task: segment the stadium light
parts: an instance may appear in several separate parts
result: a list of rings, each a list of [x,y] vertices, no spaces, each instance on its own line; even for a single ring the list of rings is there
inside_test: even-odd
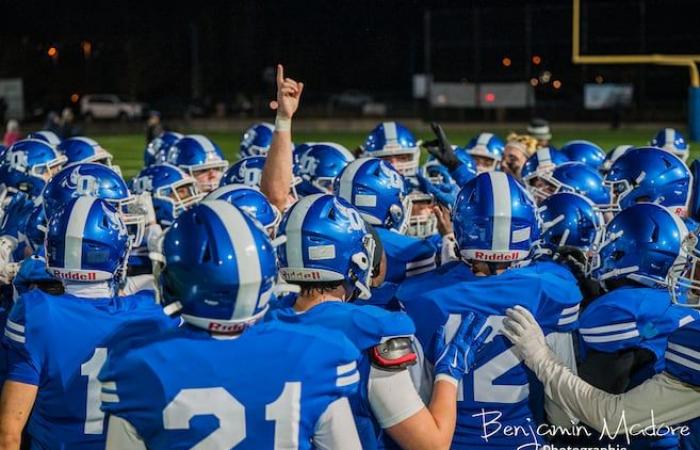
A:
[[[552,84],[555,90],[556,89],[560,89],[562,85],[562,82],[559,80],[554,80]]]
[[[495,101],[496,97],[494,93],[492,92],[487,92],[484,97],[484,98],[487,103],[492,103]]]
[[[595,80],[596,83],[599,84],[603,84],[604,80],[603,76],[599,74],[600,75],[596,75]]]
[[[502,65],[506,67],[510,67],[512,63],[512,60],[508,57],[504,57],[502,60]]]
[[[78,93],[75,93],[71,95],[70,99],[72,103],[77,103],[80,97]]]
[[[49,57],[53,58],[57,57],[58,53],[57,48],[52,46],[48,49],[47,53]]]
[[[535,87],[538,86],[539,82],[540,81],[536,78],[531,78],[530,81],[531,86]]]
[[[534,55],[532,58],[532,63],[535,65],[539,65],[541,62],[542,61],[540,56],[538,55]]]
[[[90,41],[82,41],[81,44],[81,49],[83,53],[83,57],[87,59],[91,57],[92,49],[92,45]]]

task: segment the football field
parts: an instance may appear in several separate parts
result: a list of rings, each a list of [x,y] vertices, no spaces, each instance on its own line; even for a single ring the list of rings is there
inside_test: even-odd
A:
[[[641,145],[647,144],[653,136],[662,126],[646,128],[623,129],[619,130],[559,128],[554,125],[553,130],[554,137],[553,144],[557,147],[570,140],[579,139],[587,139],[599,145],[606,151],[620,144]],[[133,176],[142,168],[145,143],[144,135],[139,134],[126,134],[122,135],[90,135],[95,139],[105,148],[114,154],[116,161],[121,167],[125,177],[129,178]],[[294,133],[294,143],[331,141],[339,143],[352,150],[362,143],[367,133],[360,132],[304,132]],[[238,159],[238,152],[241,131],[233,131],[229,133],[214,132],[206,134],[216,142],[223,150],[228,160],[232,162]],[[456,145],[464,146],[472,136],[487,129],[474,128],[455,131],[447,130],[450,141]],[[504,138],[512,129],[493,128],[488,130],[497,133]],[[700,145],[691,145],[691,161],[700,150]],[[418,134],[416,138],[425,139],[432,139],[431,134]]]

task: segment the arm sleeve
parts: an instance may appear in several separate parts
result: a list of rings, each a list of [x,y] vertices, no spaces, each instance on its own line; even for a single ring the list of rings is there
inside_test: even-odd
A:
[[[634,424],[645,427],[652,423],[652,408],[654,423],[678,424],[697,417],[697,409],[700,402],[700,389],[683,383],[665,373],[659,374],[626,393],[616,395],[605,392],[592,386],[576,376],[549,352],[547,357],[541,358],[529,366],[544,385],[545,394],[562,407],[571,417],[575,417],[599,431],[605,429],[616,430],[623,416],[630,427]]]
[[[355,450],[361,450],[362,448],[356,428],[349,402],[346,396],[336,400],[329,405],[317,422],[313,440],[316,448],[322,450],[342,449]],[[111,450],[108,445],[107,450]]]
[[[4,332],[4,343],[7,353],[7,370],[6,379],[18,382],[34,385],[39,385],[41,376],[41,366],[42,358],[39,343],[32,341],[32,334],[27,332],[27,325],[25,317],[25,305],[24,300],[21,296],[13,307],[7,320]]]
[[[440,260],[442,265],[452,261],[455,261],[459,259],[456,252],[456,240],[453,232],[442,237],[441,246],[441,256]]]
[[[384,429],[389,428],[401,422],[417,413],[425,407],[414,386],[408,370],[392,371],[371,367],[369,377],[368,396],[371,409],[379,424]]]
[[[568,368],[575,376],[577,372],[575,357],[571,333],[559,333],[555,332],[546,336],[546,341],[551,350],[556,355],[566,368]],[[547,417],[552,424],[563,427],[570,426],[577,421],[573,418],[562,408],[548,396],[545,396],[544,407]]]
[[[453,178],[458,186],[461,188],[469,181],[473,178],[473,174],[469,172],[468,167],[464,164],[460,164],[457,168],[450,172],[450,174]]]
[[[109,418],[108,429],[106,441],[106,450],[121,450],[125,449],[140,450],[147,450],[145,444],[133,426],[126,420],[112,414]]]
[[[641,349],[628,349],[613,353],[600,352],[593,350],[589,351],[585,360],[579,367],[579,373],[582,379],[594,386],[607,392],[616,394],[625,392],[629,384],[630,378],[630,374],[633,373],[635,368],[640,366],[649,361],[649,351]]]

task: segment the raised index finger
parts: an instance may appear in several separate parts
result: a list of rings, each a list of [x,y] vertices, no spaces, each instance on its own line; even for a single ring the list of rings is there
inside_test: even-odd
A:
[[[278,63],[277,67],[276,78],[277,86],[280,87],[284,82],[284,69],[282,65]]]

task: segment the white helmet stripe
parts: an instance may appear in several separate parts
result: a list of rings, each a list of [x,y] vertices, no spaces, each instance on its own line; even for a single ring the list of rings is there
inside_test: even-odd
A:
[[[90,138],[82,136],[78,137],[71,138],[78,141],[81,141],[89,145],[94,146],[99,146],[99,144],[94,140]]]
[[[384,122],[383,125],[385,139],[387,143],[398,140],[398,133],[397,129],[396,122]]]
[[[239,288],[237,294],[232,320],[246,318],[253,315],[259,300],[262,277],[259,257],[256,242],[240,210],[227,202],[219,200],[203,203],[216,213],[226,230],[235,255],[238,272]]]
[[[552,160],[550,150],[548,147],[545,147],[537,149],[537,153],[538,163],[539,165],[546,164],[552,164]]]
[[[494,136],[493,133],[482,133],[478,136],[477,140],[476,145],[482,145],[486,146],[493,136]]]
[[[286,223],[285,231],[286,241],[285,245],[288,267],[297,269],[305,267],[304,263],[304,259],[302,235],[303,224],[310,209],[313,204],[317,199],[326,194],[315,194],[303,198],[293,206]]]
[[[86,219],[90,210],[96,199],[89,196],[80,196],[76,202],[71,211],[66,231],[64,249],[64,263],[63,267],[66,269],[81,269],[83,236],[85,232]]]
[[[674,133],[675,135],[675,130],[672,128],[666,128],[664,129],[665,135],[665,139],[663,143],[661,144],[666,145],[674,145],[675,138]]]
[[[352,196],[352,190],[356,174],[363,165],[371,160],[371,158],[361,158],[351,163],[343,170],[339,185],[339,191],[337,195],[352,204],[354,204]]]
[[[215,148],[212,143],[209,139],[202,135],[196,134],[192,134],[194,135],[189,135],[188,137],[198,142],[207,153],[214,153],[215,155],[216,151]]]
[[[492,250],[497,251],[507,251],[510,247],[511,223],[511,200],[510,187],[507,175],[502,172],[490,172],[489,176],[491,183],[493,202],[493,212],[494,214],[492,236]]]

